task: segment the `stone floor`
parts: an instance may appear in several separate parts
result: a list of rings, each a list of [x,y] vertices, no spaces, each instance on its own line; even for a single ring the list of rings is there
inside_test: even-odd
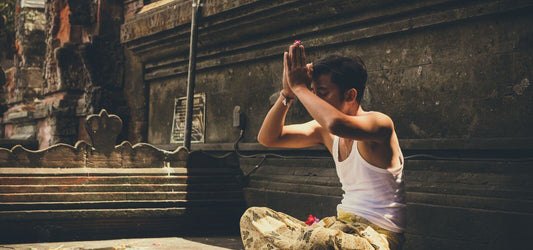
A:
[[[87,241],[67,242],[35,243],[13,244],[0,244],[0,250],[8,249],[41,250],[90,250],[109,250],[144,249],[169,250],[178,249],[188,249],[192,250],[209,249],[244,249],[239,236],[224,236],[222,237],[179,237],[157,238],[116,239],[112,240]]]

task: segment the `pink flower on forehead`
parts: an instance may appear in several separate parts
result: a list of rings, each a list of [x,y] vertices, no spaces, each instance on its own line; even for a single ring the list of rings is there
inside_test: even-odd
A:
[[[315,223],[318,223],[320,220],[316,217],[311,214],[310,214],[306,222],[305,223],[309,226],[310,226]]]

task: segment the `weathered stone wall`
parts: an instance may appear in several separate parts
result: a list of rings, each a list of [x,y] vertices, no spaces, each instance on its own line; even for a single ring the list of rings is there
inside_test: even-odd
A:
[[[15,10],[16,0],[5,0],[0,3],[0,66],[5,70],[13,67],[13,59],[15,52],[15,31],[14,24]]]
[[[19,55],[14,63],[18,66],[14,77],[14,91],[9,105],[9,110],[5,112],[3,122],[6,128],[6,138],[13,136],[20,137],[19,132],[26,131],[24,135],[38,140],[41,148],[60,142],[74,143],[79,139],[87,139],[81,121],[87,115],[104,108],[123,117],[127,124],[130,114],[123,91],[124,83],[124,61],[123,48],[119,40],[120,28],[123,19],[121,2],[110,0],[88,1],[53,0],[45,2],[45,9],[18,8],[17,21],[17,46]],[[119,139],[127,139],[128,132],[126,128]],[[20,128],[32,126],[32,130]]]
[[[256,0],[214,1],[205,0],[199,29],[196,92],[207,94],[206,144],[193,144],[193,148],[216,152],[229,152],[240,131],[232,127],[232,113],[234,106],[239,105],[248,118],[244,142],[240,147],[248,153],[275,153],[326,157],[330,154],[320,147],[302,151],[267,149],[256,144],[256,135],[273,98],[278,94],[281,87],[282,53],[293,40],[303,40],[310,61],[329,53],[359,54],[368,65],[369,79],[363,102],[365,109],[381,111],[390,115],[394,121],[405,155],[430,154],[437,158],[408,159],[405,171],[407,184],[409,224],[406,249],[498,249],[523,246],[528,224],[533,222],[531,211],[531,182],[526,176],[532,176],[531,162],[533,113],[533,96],[531,88],[533,48],[533,19],[530,14],[533,7],[530,1],[464,1],[442,0],[412,1],[301,1],[295,0],[261,1]],[[144,81],[148,94],[140,100],[148,104],[148,141],[155,144],[169,144],[174,98],[186,96],[186,86],[191,7],[188,0],[163,1],[144,6],[138,1],[123,1],[130,9],[121,31],[121,40],[143,65]],[[330,158],[310,159],[295,160],[266,160],[257,171],[250,176],[247,198],[249,205],[269,206],[305,219],[306,212],[325,216],[333,214],[342,194]],[[289,112],[287,121],[291,123],[307,121],[310,117],[300,104],[295,103]],[[241,159],[241,167],[247,172],[251,171],[263,158]],[[168,145],[169,150],[177,145]]]
[[[43,8],[21,8],[20,1],[16,1],[14,11],[15,15],[14,20],[14,25],[15,31],[13,44],[16,50],[10,69],[6,70],[7,76],[6,81],[2,83],[2,102],[5,106],[1,111],[3,117],[0,125],[5,129],[2,138],[26,140],[35,140],[36,125],[30,121],[32,112],[35,107],[34,101],[37,97],[42,89],[44,81],[42,77],[42,65],[46,44],[44,43],[45,33],[44,34],[46,20]]]
[[[127,128],[126,128],[129,132],[127,136],[128,140],[133,143],[144,142],[148,142],[147,134],[148,128],[147,130],[148,109],[147,96],[148,90],[143,78],[143,68],[142,63],[137,56],[136,56],[129,50],[125,48],[125,64],[124,71],[125,71],[123,92],[131,115],[130,117],[129,124],[126,124]]]
[[[35,98],[41,89],[43,84],[42,73],[41,69],[44,56],[45,47],[44,38],[45,21],[43,9],[19,8],[15,19],[16,35],[16,43],[17,53],[15,57],[15,94],[12,98],[11,103],[18,103],[20,102],[29,103]]]
[[[113,4],[112,1],[82,2],[76,1],[56,0],[47,4],[47,11],[48,23],[46,67],[45,77],[47,81],[45,93],[68,90],[83,90],[86,101],[80,111],[87,113],[92,113],[101,107],[93,107],[100,104],[101,99],[91,100],[102,93],[103,89],[111,91],[121,89],[123,85],[122,63],[123,59],[121,46],[118,41],[119,27],[122,21],[121,14],[121,5]]]
[[[235,139],[229,113],[236,104],[245,107],[250,120],[245,141],[253,142],[263,117],[269,107],[269,98],[280,90],[281,54],[287,45],[296,38],[304,40],[310,61],[328,53],[358,54],[365,60],[369,70],[369,80],[364,102],[365,109],[385,112],[395,120],[398,133],[402,139],[512,137],[533,136],[528,128],[532,123],[532,97],[530,88],[532,51],[529,45],[532,40],[531,19],[520,6],[529,6],[524,2],[490,2],[482,4],[476,2],[430,1],[419,3],[392,4],[386,1],[353,3],[343,2],[333,5],[326,1],[313,1],[307,4],[296,1],[279,1],[266,4],[253,1],[229,1],[235,4],[229,7],[221,3],[205,3],[204,18],[200,28],[197,86],[196,92],[207,92],[207,143],[229,142]],[[145,66],[145,80],[150,86],[149,142],[160,144],[168,144],[173,98],[185,95],[187,61],[189,5],[187,1],[174,1],[169,6],[140,14],[123,25],[122,39],[134,53],[141,56]],[[309,119],[301,107],[291,110],[290,123]],[[329,8],[318,8],[321,4]]]

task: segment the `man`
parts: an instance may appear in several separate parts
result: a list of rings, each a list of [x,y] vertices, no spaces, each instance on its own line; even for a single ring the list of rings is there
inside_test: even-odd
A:
[[[324,218],[321,222],[310,226],[288,215],[265,208],[252,207],[246,211],[241,219],[241,236],[246,249],[266,248],[299,249],[401,249],[405,227],[405,197],[403,179],[403,158],[392,120],[384,113],[364,111],[360,105],[365,87],[367,75],[366,67],[359,57],[347,57],[336,55],[327,56],[311,64],[306,65],[305,50],[298,40],[284,54],[283,88],[278,99],[266,116],[259,133],[258,142],[269,147],[301,148],[324,144],[332,154],[344,193],[342,203],[337,206],[338,216]],[[293,98],[298,98],[314,119],[304,124],[284,125],[284,119]]]

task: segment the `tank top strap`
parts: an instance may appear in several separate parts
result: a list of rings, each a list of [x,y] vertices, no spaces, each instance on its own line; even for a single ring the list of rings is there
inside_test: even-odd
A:
[[[339,138],[338,136],[334,136],[332,148],[332,154],[335,162],[338,162],[338,157],[339,149],[338,151],[339,145]]]

